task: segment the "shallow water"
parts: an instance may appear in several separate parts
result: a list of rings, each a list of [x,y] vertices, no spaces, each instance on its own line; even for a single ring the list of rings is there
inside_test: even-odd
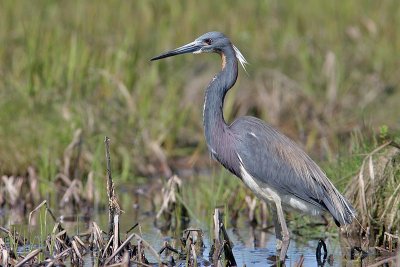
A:
[[[276,241],[273,233],[261,233],[260,235],[254,236],[250,233],[249,229],[228,229],[228,234],[233,244],[233,253],[238,266],[268,266],[275,263],[267,258],[276,255]],[[318,245],[318,240],[312,240],[305,243],[292,240],[288,249],[287,258],[285,262],[286,266],[294,266],[297,263],[302,255],[304,258],[303,266],[318,266],[316,258],[316,249]],[[337,240],[332,240],[332,243],[327,243],[328,251],[328,255],[332,253],[334,261],[332,265],[326,263],[326,266],[343,266],[341,252]],[[208,255],[211,247],[210,238],[208,232],[204,232],[204,242],[205,248],[202,255],[197,255],[205,260],[203,264],[210,260]],[[144,235],[146,240],[150,241],[153,246],[157,249],[161,248],[162,244],[160,241],[159,236],[148,233]]]
[[[256,231],[254,236],[250,228],[242,229],[231,229],[227,231],[233,245],[233,253],[238,266],[274,266],[274,262],[268,258],[274,256],[276,252],[275,248],[276,242],[275,237],[273,232],[264,232]],[[310,240],[306,242],[302,241],[295,241],[296,237],[291,242],[288,251],[285,266],[296,266],[302,256],[303,258],[303,266],[367,266],[375,262],[373,255],[369,256],[362,261],[356,260],[346,260],[350,255],[343,256],[338,239],[334,238],[329,238],[325,240],[330,261],[327,260],[323,265],[319,265],[316,258],[316,249],[318,245],[318,240]],[[143,238],[147,241],[158,251],[162,247],[164,240],[173,243],[174,237],[162,235],[156,228],[150,229],[143,226]],[[209,232],[204,232],[204,249],[198,257],[198,262],[199,266],[210,266],[212,261],[209,256],[211,245]],[[87,254],[85,260],[85,266],[92,266],[97,261]],[[155,263],[155,259],[150,253],[146,253],[146,256],[149,261]],[[186,266],[184,261],[178,262],[176,266]],[[395,266],[394,262],[386,265],[381,266]]]

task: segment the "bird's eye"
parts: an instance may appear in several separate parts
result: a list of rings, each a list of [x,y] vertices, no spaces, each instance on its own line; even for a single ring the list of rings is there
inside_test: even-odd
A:
[[[204,41],[207,45],[211,45],[212,43],[212,39],[208,38],[209,39],[205,39]]]

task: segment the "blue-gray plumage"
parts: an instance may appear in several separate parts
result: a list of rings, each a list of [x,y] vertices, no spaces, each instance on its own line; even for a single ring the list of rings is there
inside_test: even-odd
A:
[[[318,215],[325,211],[331,214],[338,226],[350,224],[355,216],[355,211],[349,202],[342,196],[315,162],[295,143],[273,127],[254,117],[241,117],[237,119],[230,125],[226,124],[223,114],[223,106],[224,98],[229,89],[235,84],[238,73],[238,61],[244,66],[247,62],[239,51],[226,36],[218,32],[210,32],[201,36],[191,43],[160,55],[150,60],[156,60],[167,57],[187,53],[193,53],[214,52],[220,54],[222,61],[222,69],[212,80],[206,90],[204,105],[203,121],[208,148],[212,156],[226,168],[241,179],[258,197],[273,204],[272,206],[277,238],[288,246],[289,236],[282,209],[282,205],[314,215]]]

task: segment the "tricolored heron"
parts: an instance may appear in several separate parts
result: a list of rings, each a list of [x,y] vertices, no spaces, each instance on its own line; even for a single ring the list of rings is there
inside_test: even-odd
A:
[[[222,69],[212,80],[206,90],[204,103],[203,120],[206,141],[211,155],[227,169],[242,180],[259,198],[272,204],[271,205],[278,245],[281,249],[281,260],[285,257],[289,242],[289,234],[283,212],[282,205],[313,215],[318,215],[325,211],[331,214],[337,226],[350,224],[355,216],[355,210],[351,205],[339,192],[316,163],[293,141],[281,133],[276,129],[257,118],[248,116],[237,118],[230,126],[225,122],[223,114],[224,96],[235,83],[238,75],[238,61],[243,66],[248,63],[240,52],[225,35],[219,32],[208,32],[190,43],[152,58],[151,61],[173,56],[188,53],[198,54],[208,52],[213,52],[219,54],[222,60]]]

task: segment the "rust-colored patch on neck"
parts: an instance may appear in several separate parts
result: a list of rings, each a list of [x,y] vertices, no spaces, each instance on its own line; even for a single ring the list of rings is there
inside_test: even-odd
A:
[[[226,55],[225,57],[224,53],[220,52],[220,54],[222,61],[222,69],[224,69],[226,65]]]

